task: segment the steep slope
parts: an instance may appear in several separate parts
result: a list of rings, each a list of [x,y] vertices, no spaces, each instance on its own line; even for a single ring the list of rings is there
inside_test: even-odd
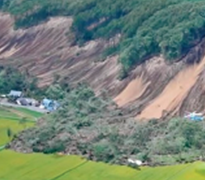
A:
[[[149,62],[137,67],[133,72],[137,77],[127,85],[121,93],[115,98],[115,102],[120,106],[128,107],[129,111],[127,112],[133,112],[137,113],[136,119],[141,119],[160,118],[164,116],[171,115],[183,115],[187,111],[204,111],[204,106],[201,97],[203,97],[204,91],[203,85],[204,77],[204,68],[205,62],[204,57],[201,61],[201,57],[204,52],[204,39],[199,45],[191,50],[181,61],[171,64],[165,63],[164,59],[159,57],[150,59]],[[143,81],[138,81],[143,74]],[[135,87],[132,87],[135,81]]]
[[[170,112],[176,109],[176,108],[180,108],[181,104],[187,96],[190,91],[196,83],[198,79],[200,74],[203,70],[205,63],[205,59],[204,59],[198,64],[196,64],[186,67],[179,72],[166,86],[163,90],[161,94],[154,99],[142,112],[137,118],[147,118],[145,119],[154,118],[161,118],[163,114],[162,115],[163,111]]]
[[[68,32],[68,28],[72,23],[72,19],[60,17],[50,19],[48,22],[25,30],[13,30],[13,20],[10,15],[1,14],[0,19],[1,26],[0,31],[0,63],[12,65],[18,67],[23,70],[27,70],[31,74],[39,78],[39,86],[41,87],[51,83],[55,75],[59,75],[68,77],[70,82],[76,83],[85,80],[89,82],[93,88],[97,91],[108,88],[113,89],[114,87],[114,79],[116,79],[118,70],[120,68],[117,62],[117,57],[112,57],[103,62],[97,61],[100,57],[100,54],[103,50],[105,46],[110,43],[103,40],[93,41],[88,42],[85,46],[81,47],[73,45],[72,34]]]
[[[118,37],[107,40],[100,39],[93,41],[88,41],[84,46],[80,47],[73,44],[73,34],[67,30],[72,24],[72,18],[60,17],[52,18],[45,23],[23,30],[14,30],[13,27],[14,20],[10,15],[1,13],[0,20],[1,25],[0,32],[0,64],[5,64],[14,66],[30,74],[39,78],[39,86],[42,87],[48,85],[53,81],[55,76],[59,75],[67,80],[71,84],[85,81],[90,84],[97,94],[105,89],[118,105],[124,109],[124,113],[130,116],[137,116],[137,118],[159,118],[163,115],[172,114],[176,114],[183,115],[186,110],[192,111],[194,110],[203,111],[204,107],[202,99],[204,92],[203,84],[204,78],[204,61],[197,65],[203,56],[204,52],[204,39],[196,47],[192,48],[188,54],[180,61],[173,63],[167,63],[163,57],[154,57],[148,60],[143,64],[136,67],[130,72],[128,78],[121,81],[118,78],[121,66],[118,62],[118,56],[113,56],[107,57],[104,61],[100,61],[103,50],[110,45],[119,41]]]

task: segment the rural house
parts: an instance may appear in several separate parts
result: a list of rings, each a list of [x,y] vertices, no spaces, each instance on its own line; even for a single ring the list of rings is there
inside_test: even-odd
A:
[[[20,91],[11,90],[9,94],[7,95],[10,97],[19,98],[23,96],[23,93]]]

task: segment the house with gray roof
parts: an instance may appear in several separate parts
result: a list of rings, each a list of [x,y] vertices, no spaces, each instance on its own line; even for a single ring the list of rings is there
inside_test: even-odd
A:
[[[13,97],[18,98],[22,97],[23,95],[22,91],[19,91],[11,90],[9,94],[8,95],[9,97]]]

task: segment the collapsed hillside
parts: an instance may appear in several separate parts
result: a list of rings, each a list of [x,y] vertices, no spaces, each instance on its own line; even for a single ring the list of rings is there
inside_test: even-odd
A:
[[[152,165],[182,162],[189,162],[200,158],[204,159],[204,131],[203,122],[196,123],[182,119],[173,119],[169,121],[160,121],[154,120],[177,116],[183,116],[186,111],[201,111],[205,113],[204,105],[205,95],[204,79],[205,73],[205,24],[204,11],[205,3],[200,0],[193,1],[189,0],[133,0],[128,3],[124,0],[108,0],[104,1],[92,0],[79,0],[74,2],[70,0],[35,0],[31,1],[23,0],[5,0],[0,5],[3,11],[0,15],[0,64],[14,66],[29,75],[36,76],[39,80],[38,86],[43,87],[63,81],[70,84],[72,88],[62,93],[67,96],[62,100],[60,109],[55,113],[42,119],[36,127],[24,131],[15,137],[9,146],[17,151],[26,152],[41,152],[48,153],[61,152],[81,155],[93,160],[115,163],[127,164],[127,159],[131,156],[147,161]],[[108,94],[115,103],[110,105],[103,97]],[[80,86],[76,89],[78,82],[85,82],[96,92],[85,86]],[[136,120],[151,120],[146,122]]]
[[[99,94],[105,89],[117,104],[124,109],[124,113],[139,118],[159,118],[165,115],[182,115],[187,111],[204,111],[204,89],[203,85],[204,77],[204,62],[203,58],[204,52],[204,39],[198,45],[191,49],[187,55],[179,61],[173,63],[169,63],[161,56],[151,58],[144,63],[136,67],[129,73],[129,77],[122,80],[118,79],[121,68],[121,66],[118,62],[118,56],[109,56],[101,62],[103,50],[108,46],[117,43],[119,39],[116,37],[109,40],[105,40],[101,39],[89,41],[85,45],[80,47],[73,44],[73,33],[68,31],[68,27],[72,25],[72,19],[64,17],[51,18],[48,22],[23,30],[14,30],[13,27],[14,20],[9,14],[1,14],[0,19],[1,26],[0,31],[0,64],[14,66],[30,74],[39,78],[39,86],[42,87],[51,84],[57,75],[72,85],[80,82],[86,82]]]
[[[47,23],[39,25],[35,27],[24,30],[13,30],[13,20],[10,15],[1,14],[0,19],[2,26],[0,30],[0,63],[3,65],[10,65],[18,67],[22,70],[27,70],[31,74],[39,78],[39,86],[42,87],[51,84],[56,74],[67,78],[69,82],[76,83],[86,80],[98,91],[106,88],[113,89],[114,87],[113,81],[117,78],[117,73],[120,67],[117,62],[117,57],[111,57],[106,61],[100,62],[100,54],[106,46],[114,41],[114,39],[110,42],[106,42],[105,40],[91,41],[82,47],[76,45],[72,45],[73,41],[73,35],[68,33],[68,28],[72,23],[72,19],[70,18],[59,17],[50,19]]]

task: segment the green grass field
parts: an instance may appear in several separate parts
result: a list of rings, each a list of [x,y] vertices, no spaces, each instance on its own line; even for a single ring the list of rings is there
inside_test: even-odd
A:
[[[205,163],[200,162],[196,162],[191,164],[186,164],[173,166],[157,167],[156,168],[144,167],[138,170],[123,166],[109,165],[110,164],[99,163],[88,161],[77,156],[43,155],[45,154],[25,154],[19,153],[9,150],[5,150],[0,151],[0,180],[205,180]],[[9,142],[6,131],[8,127],[12,129],[12,131],[16,133],[24,128],[18,121],[19,117],[19,111],[16,115],[13,110],[12,113],[7,109],[0,108],[0,147],[8,142]],[[36,114],[32,112],[28,112],[20,109],[20,115],[21,112],[28,113],[35,115]],[[34,125],[30,122],[27,122],[27,126]]]
[[[205,163],[198,162],[191,164],[180,165],[163,167],[151,168],[144,167],[140,170],[137,170],[122,166],[109,165],[107,164],[88,161],[76,156],[60,156],[54,155],[32,154],[27,155],[18,153],[8,150],[4,150],[0,152],[0,162],[5,162],[0,164],[0,179],[3,180],[63,180],[205,180]]]
[[[33,123],[30,123],[28,122],[24,124],[19,124],[19,122],[17,121],[12,120],[8,120],[0,119],[0,146],[1,146],[9,142],[10,138],[7,135],[7,130],[10,129],[13,135],[17,133],[27,127],[29,127],[33,125]]]
[[[31,117],[38,118],[42,116],[42,113],[36,112],[28,109],[22,108],[14,108],[17,110],[23,114],[24,114]]]
[[[20,108],[16,109],[18,108],[2,107],[1,105],[0,110],[0,148],[3,144],[4,145],[10,141],[10,139],[7,135],[8,128],[9,129],[10,129],[13,135],[17,133],[25,128],[27,128],[33,125],[34,125],[34,119],[39,117],[43,115],[42,114],[34,112],[31,111],[26,109]],[[20,124],[19,121],[24,117],[26,117],[27,122],[23,124]]]
[[[38,112],[32,111],[28,109],[22,108],[18,108],[10,107],[0,106],[0,119],[6,119],[13,120],[17,120],[17,121],[24,117],[29,121],[35,121],[37,117],[38,118],[40,117],[44,114]]]

